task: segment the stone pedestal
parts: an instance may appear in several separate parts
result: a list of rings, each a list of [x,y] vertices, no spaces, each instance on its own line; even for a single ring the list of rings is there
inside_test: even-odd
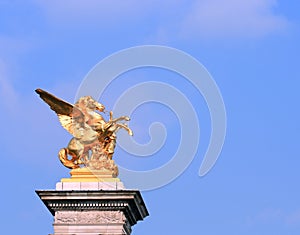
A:
[[[56,190],[37,190],[36,192],[54,217],[54,235],[126,235],[131,234],[131,227],[144,218],[149,215],[139,190],[126,190],[121,182],[59,182],[56,186]]]

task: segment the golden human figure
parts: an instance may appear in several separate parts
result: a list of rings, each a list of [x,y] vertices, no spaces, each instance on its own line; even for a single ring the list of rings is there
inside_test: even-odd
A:
[[[62,148],[59,152],[59,158],[63,165],[71,169],[86,167],[97,170],[106,169],[114,172],[114,176],[118,174],[117,166],[113,163],[112,158],[116,142],[116,132],[121,128],[125,129],[129,135],[133,135],[132,131],[125,122],[131,120],[126,116],[122,116],[114,120],[112,110],[110,113],[110,118],[106,122],[100,113],[104,112],[105,108],[103,104],[99,103],[89,96],[82,97],[73,105],[56,97],[53,95],[41,89],[36,89],[36,93],[44,100],[57,115],[61,124],[73,137],[66,148]]]

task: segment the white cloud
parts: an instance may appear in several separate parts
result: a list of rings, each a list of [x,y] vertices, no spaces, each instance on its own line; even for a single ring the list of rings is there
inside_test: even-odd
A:
[[[116,1],[104,1],[90,0],[84,1],[80,0],[76,1],[67,0],[63,1],[55,0],[51,1],[37,0],[37,3],[45,10],[47,15],[53,20],[64,21],[60,23],[71,21],[76,21],[73,23],[78,23],[78,21],[89,21],[97,18],[97,19],[106,17],[110,16],[111,18],[115,17],[118,18],[119,14],[124,10],[128,10],[124,1],[119,2],[118,5],[121,7],[116,7],[117,4]]]
[[[27,37],[14,37],[6,35],[0,34],[0,46],[1,58],[5,58],[11,60],[15,60],[15,56],[16,57],[22,53],[24,53],[26,52],[34,46],[32,40]]]
[[[103,1],[95,0],[67,0],[63,1],[57,0],[48,1],[44,0],[35,0],[38,5],[43,9],[51,23],[54,23],[61,26],[76,27],[80,26],[80,24],[85,24],[86,27],[92,26],[93,27],[105,26],[107,27],[111,26],[115,23],[121,24],[132,20],[136,20],[141,17],[149,16],[150,12],[154,9],[160,9],[161,5],[165,5],[168,3],[161,3],[157,0],[152,1],[148,1],[126,0],[128,1],[118,0]]]
[[[277,4],[276,0],[226,0],[228,1],[220,0],[202,0],[195,3],[193,8],[184,20],[182,26],[182,34],[188,37],[215,38],[230,37],[228,38],[237,37],[250,37],[252,38],[264,36],[270,33],[280,31],[286,28],[289,22],[282,16],[275,13],[274,8]]]
[[[285,219],[286,224],[292,226],[296,226],[294,225],[299,226],[300,224],[300,210],[296,210],[298,211],[295,211],[286,216],[286,221]]]
[[[0,57],[0,102],[7,108],[11,110],[13,110],[13,108],[17,102],[17,94],[12,85],[9,76],[8,67],[6,63]]]
[[[49,22],[57,27],[78,28],[104,28],[104,29],[117,27],[118,28],[128,25],[128,30],[137,23],[144,21],[145,26],[152,30],[152,35],[144,35],[151,40],[157,32],[158,41],[161,41],[163,35],[163,41],[167,41],[168,37],[181,36],[187,39],[198,37],[202,38],[245,37],[259,37],[285,29],[289,23],[284,16],[275,13],[275,8],[277,4],[276,0],[201,0],[188,2],[181,0],[173,1],[169,0],[161,2],[157,0],[147,1],[127,0],[129,1],[115,0],[108,1],[88,0],[85,1],[81,0],[74,1],[70,0],[61,1],[57,0],[50,1],[42,0],[34,0],[44,12]]]
[[[247,222],[248,226],[254,226],[260,224],[275,224],[273,223],[284,225],[289,227],[298,226],[300,225],[300,210],[289,211],[285,211],[281,209],[277,208],[264,208],[255,215],[254,216],[250,216],[247,218]]]
[[[0,58],[0,105],[6,108],[8,111],[15,112],[15,107],[18,102],[19,95],[13,84],[17,82],[14,75],[16,74],[14,70],[19,66],[18,61],[20,56],[32,48],[34,46],[28,42],[28,39],[24,38],[13,37],[5,35],[0,35],[0,53],[1,51]]]

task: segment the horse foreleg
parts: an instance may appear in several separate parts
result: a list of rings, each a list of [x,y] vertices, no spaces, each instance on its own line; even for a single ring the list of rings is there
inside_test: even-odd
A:
[[[121,128],[125,129],[128,133],[128,134],[132,136],[133,134],[132,130],[125,124],[116,123],[118,124],[115,125],[119,128],[117,129]]]
[[[117,123],[119,121],[130,121],[130,118],[127,116],[121,116],[121,117],[114,119],[111,120],[112,123]]]

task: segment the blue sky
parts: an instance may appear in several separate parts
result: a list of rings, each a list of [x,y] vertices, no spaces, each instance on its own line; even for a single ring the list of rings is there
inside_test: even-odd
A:
[[[61,178],[68,176],[68,171],[58,162],[57,153],[60,148],[66,146],[71,136],[61,127],[55,115],[33,92],[38,87],[45,89],[72,103],[79,86],[86,75],[100,60],[120,50],[135,46],[151,44],[173,47],[188,53],[204,65],[217,83],[224,100],[227,116],[227,133],[222,152],[214,168],[205,177],[198,177],[198,171],[209,142],[211,127],[209,110],[201,94],[186,80],[171,72],[155,68],[142,68],[125,73],[114,80],[103,94],[101,100],[110,110],[119,96],[130,87],[140,82],[155,81],[168,83],[181,91],[192,103],[198,115],[201,133],[198,151],[189,167],[174,181],[158,189],[142,192],[150,214],[143,222],[139,222],[133,229],[133,234],[200,234],[213,235],[220,234],[267,235],[300,234],[300,191],[298,185],[300,160],[299,155],[300,110],[298,102],[300,98],[300,73],[299,69],[300,53],[299,2],[295,1],[271,0],[241,0],[157,1],[98,1],[94,0],[62,1],[16,1],[0,0],[0,101],[2,130],[1,147],[2,164],[1,231],[6,234],[46,234],[52,232],[52,217],[35,194],[35,189],[52,189]],[[141,105],[132,115],[131,127],[135,133],[135,140],[143,145],[150,140],[148,129],[153,121],[164,122],[168,133],[165,145],[155,154],[145,158],[131,156],[118,147],[115,156],[116,163],[133,170],[147,170],[158,167],[172,159],[180,140],[180,125],[174,112],[158,103]]]

